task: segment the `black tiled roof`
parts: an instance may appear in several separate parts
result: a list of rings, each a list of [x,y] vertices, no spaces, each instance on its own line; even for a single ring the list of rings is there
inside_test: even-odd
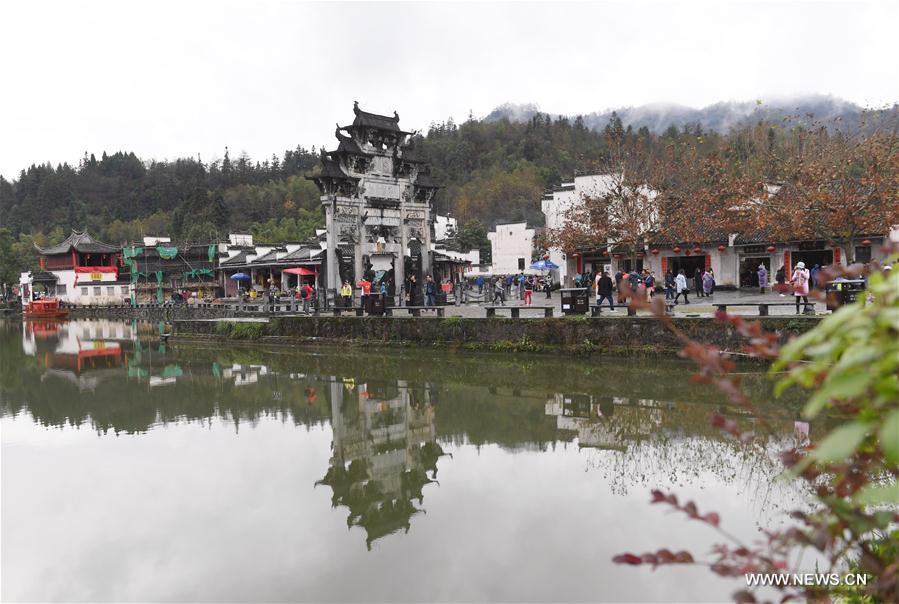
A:
[[[362,128],[368,128],[392,132],[402,134],[411,134],[401,130],[398,125],[399,117],[395,111],[393,117],[384,116],[363,111],[358,107],[358,103],[354,103],[354,109],[355,118],[351,127]]]
[[[32,273],[32,282],[38,283],[43,282],[57,282],[58,280],[57,276],[50,272],[42,271]]]
[[[354,180],[358,181],[359,178],[350,176],[342,170],[338,161],[325,154],[322,154],[321,161],[322,165],[322,169],[321,173],[315,175],[307,176],[308,179],[315,180],[328,178],[333,179]]]
[[[35,246],[41,255],[54,255],[67,254],[73,249],[80,253],[115,253],[121,251],[120,247],[110,245],[97,241],[87,232],[78,232],[73,230],[67,239],[60,244],[46,248]]]
[[[332,153],[340,154],[365,155],[373,155],[362,149],[353,137],[346,136],[340,132],[339,126],[335,132],[335,135],[339,142],[337,150]]]
[[[248,252],[246,251],[242,251],[231,258],[220,261],[220,266],[231,265],[239,265],[246,264],[247,260]]]

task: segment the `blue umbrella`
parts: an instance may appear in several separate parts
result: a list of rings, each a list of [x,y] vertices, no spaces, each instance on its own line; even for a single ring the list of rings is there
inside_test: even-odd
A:
[[[245,280],[250,280],[250,276],[244,273],[237,273],[230,276],[229,279],[238,281]]]
[[[544,259],[534,263],[530,266],[531,269],[538,270],[548,270],[557,269],[560,267],[549,260]]]

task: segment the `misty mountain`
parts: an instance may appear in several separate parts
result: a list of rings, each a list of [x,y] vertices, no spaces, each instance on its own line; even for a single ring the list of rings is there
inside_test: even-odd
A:
[[[625,107],[582,115],[585,125],[592,130],[601,130],[607,125],[613,112],[617,113],[623,124],[638,129],[644,126],[656,134],[660,134],[673,125],[681,129],[688,124],[699,124],[704,130],[725,133],[734,127],[761,121],[780,122],[789,118],[792,122],[809,123],[815,121],[827,124],[842,123],[848,126],[857,124],[863,108],[855,104],[832,96],[820,95],[811,95],[787,100],[772,101],[720,102],[698,109],[676,104],[656,103],[633,107]],[[506,120],[513,122],[524,122],[541,112],[536,104],[518,104],[506,103],[496,108],[483,119],[487,122]],[[563,117],[559,114],[550,114],[554,118]],[[576,116],[564,116],[570,119]]]

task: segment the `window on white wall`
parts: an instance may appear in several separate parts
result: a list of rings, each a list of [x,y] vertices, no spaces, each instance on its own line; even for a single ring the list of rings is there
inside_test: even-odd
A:
[[[101,287],[97,286],[96,285],[93,289],[93,295],[98,296],[102,295],[101,294]]]
[[[81,295],[83,296],[87,296],[88,294],[88,288],[86,287],[82,287],[81,290]]]
[[[67,291],[66,286],[65,284],[57,284],[56,289],[57,296],[58,295],[66,295]]]
[[[121,294],[124,295],[129,295],[129,290],[128,286],[121,286]]]
[[[115,295],[115,287],[113,286],[107,286],[107,295],[111,296]]]

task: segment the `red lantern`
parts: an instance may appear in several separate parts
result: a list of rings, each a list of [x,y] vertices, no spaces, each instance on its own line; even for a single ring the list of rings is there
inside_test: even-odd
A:
[[[652,249],[651,252],[654,256],[657,256],[660,252],[660,250],[658,249]]]
[[[720,251],[718,252],[723,252],[725,251],[727,246],[721,244],[716,248]]]
[[[866,239],[861,242],[863,246],[869,247],[872,243],[870,239]]]
[[[700,254],[703,252],[702,248],[698,247],[697,247],[693,249],[693,252],[696,254]]]
[[[642,252],[637,252],[636,256],[639,258],[643,258],[644,257],[644,253]]]
[[[689,249],[685,249],[684,252],[685,255],[688,256],[691,254],[691,250]]]
[[[543,257],[544,260],[548,260],[550,259],[550,255],[549,254],[545,254]]]
[[[621,254],[614,254],[613,258],[617,260],[622,258]]]
[[[674,254],[675,253],[679,253],[681,252],[681,248],[679,246],[675,246],[673,249]]]
[[[602,254],[606,258],[609,254],[608,250],[604,250],[603,249]]]
[[[775,252],[776,248],[774,245],[770,245],[766,248],[769,253],[771,253]]]

